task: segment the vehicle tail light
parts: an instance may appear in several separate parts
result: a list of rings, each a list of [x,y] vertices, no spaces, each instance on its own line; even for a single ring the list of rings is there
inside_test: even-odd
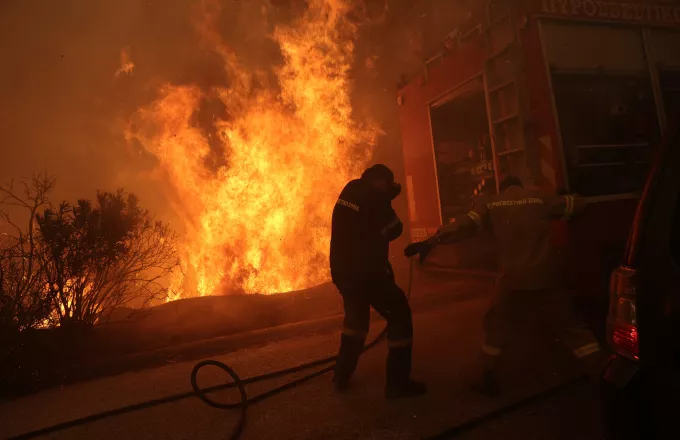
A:
[[[635,278],[636,270],[626,266],[619,266],[612,274],[610,282],[610,302],[608,320],[608,342],[615,351],[623,356],[633,360],[639,360],[638,328],[637,323],[636,305],[637,295]]]

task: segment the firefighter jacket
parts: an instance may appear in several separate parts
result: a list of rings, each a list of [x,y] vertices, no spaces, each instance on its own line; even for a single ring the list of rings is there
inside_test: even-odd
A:
[[[435,241],[442,242],[453,241],[461,236],[462,231],[478,231],[489,228],[494,236],[501,270],[501,283],[505,288],[520,290],[534,290],[552,287],[557,280],[559,268],[557,254],[552,244],[550,224],[552,220],[560,218],[567,219],[581,211],[585,205],[584,199],[575,195],[553,196],[544,196],[536,191],[523,188],[519,186],[511,186],[501,194],[478,199],[470,213],[455,218],[454,222],[441,228],[435,237]]]
[[[399,237],[403,229],[402,223],[392,208],[390,200],[360,178],[349,182],[342,191],[333,210],[330,252],[330,261],[331,275],[334,282],[342,281],[367,280],[389,276],[389,242]]]

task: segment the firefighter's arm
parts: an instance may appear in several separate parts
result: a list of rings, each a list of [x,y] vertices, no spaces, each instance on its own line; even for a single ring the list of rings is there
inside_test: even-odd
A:
[[[569,220],[579,215],[587,206],[587,200],[579,195],[575,194],[569,194],[553,197],[547,200],[548,204],[548,208],[552,216],[565,220]]]
[[[380,234],[389,241],[393,241],[401,235],[403,231],[403,225],[401,221],[392,208],[390,206],[389,211],[389,215],[386,216],[387,222],[388,223],[384,224],[380,230]]]
[[[437,243],[451,243],[472,236],[478,232],[482,231],[488,224],[488,209],[485,199],[480,197],[475,200],[474,206],[467,214],[456,216],[451,223],[442,227],[435,236]]]
[[[451,243],[472,236],[479,231],[484,229],[485,219],[482,215],[479,214],[479,209],[475,209],[466,214],[455,217],[452,222],[446,225],[442,226],[431,240],[436,244],[442,244]]]
[[[395,212],[388,200],[374,196],[366,199],[365,206],[362,217],[366,223],[367,232],[372,236],[378,234],[388,241],[392,241],[399,237],[403,231],[403,224]]]
[[[418,254],[422,263],[434,246],[441,244],[452,243],[465,238],[471,237],[484,228],[487,214],[486,204],[482,203],[466,214],[464,215],[455,217],[452,222],[441,227],[435,235],[424,241],[413,243],[407,246],[404,251],[405,257],[410,257]]]

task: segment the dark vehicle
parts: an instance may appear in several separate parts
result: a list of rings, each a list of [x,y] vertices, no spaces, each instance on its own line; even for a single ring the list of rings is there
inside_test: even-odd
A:
[[[602,374],[604,413],[610,439],[680,439],[680,137],[676,128],[664,141],[657,161],[650,174],[637,210],[621,265],[613,271],[610,284],[610,305],[607,325],[608,341],[614,352]]]

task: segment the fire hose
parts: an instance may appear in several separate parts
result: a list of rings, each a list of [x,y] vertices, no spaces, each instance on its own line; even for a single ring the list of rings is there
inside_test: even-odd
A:
[[[330,356],[293,367],[243,379],[230,367],[225,363],[212,359],[200,361],[193,367],[190,378],[193,391],[171,395],[99,413],[46,427],[12,437],[7,440],[30,439],[94,422],[107,418],[154,407],[194,397],[198,397],[204,403],[212,407],[222,409],[240,409],[240,415],[237,423],[228,440],[237,440],[242,435],[246,420],[247,411],[250,405],[257,403],[333,370],[337,356]],[[325,367],[277,387],[252,397],[247,394],[246,385],[276,378],[326,365]],[[232,378],[233,382],[202,388],[198,384],[197,378],[199,370],[208,366],[214,366],[224,371]],[[232,403],[220,403],[209,398],[208,394],[237,387],[240,395],[240,401]],[[386,335],[387,325],[374,339],[364,346],[363,353],[377,346]],[[409,270],[409,278],[407,290],[407,299],[411,295],[413,276],[413,260],[411,259]]]
[[[7,440],[24,440],[46,435],[109,418],[195,397],[211,407],[222,409],[237,409],[241,411],[238,421],[232,432],[227,438],[231,440],[236,440],[240,438],[245,427],[247,411],[250,406],[333,370],[337,356],[330,356],[293,367],[243,379],[230,367],[222,362],[210,359],[198,362],[193,368],[190,376],[192,391],[167,396],[91,415],[31,431],[11,437]],[[472,419],[430,438],[430,440],[452,438],[489,420],[506,414],[534,401],[543,399],[584,379],[582,377],[559,385],[548,390],[492,412]],[[326,365],[326,367],[252,397],[248,396],[246,386],[255,383]],[[226,372],[234,381],[229,383],[202,388],[197,383],[198,372],[206,366],[214,366]],[[240,401],[232,403],[220,403],[209,398],[208,394],[237,387],[240,395]],[[363,352],[373,349],[386,336],[387,326],[379,334],[364,347]],[[407,297],[410,298],[413,279],[413,259],[410,259]]]

